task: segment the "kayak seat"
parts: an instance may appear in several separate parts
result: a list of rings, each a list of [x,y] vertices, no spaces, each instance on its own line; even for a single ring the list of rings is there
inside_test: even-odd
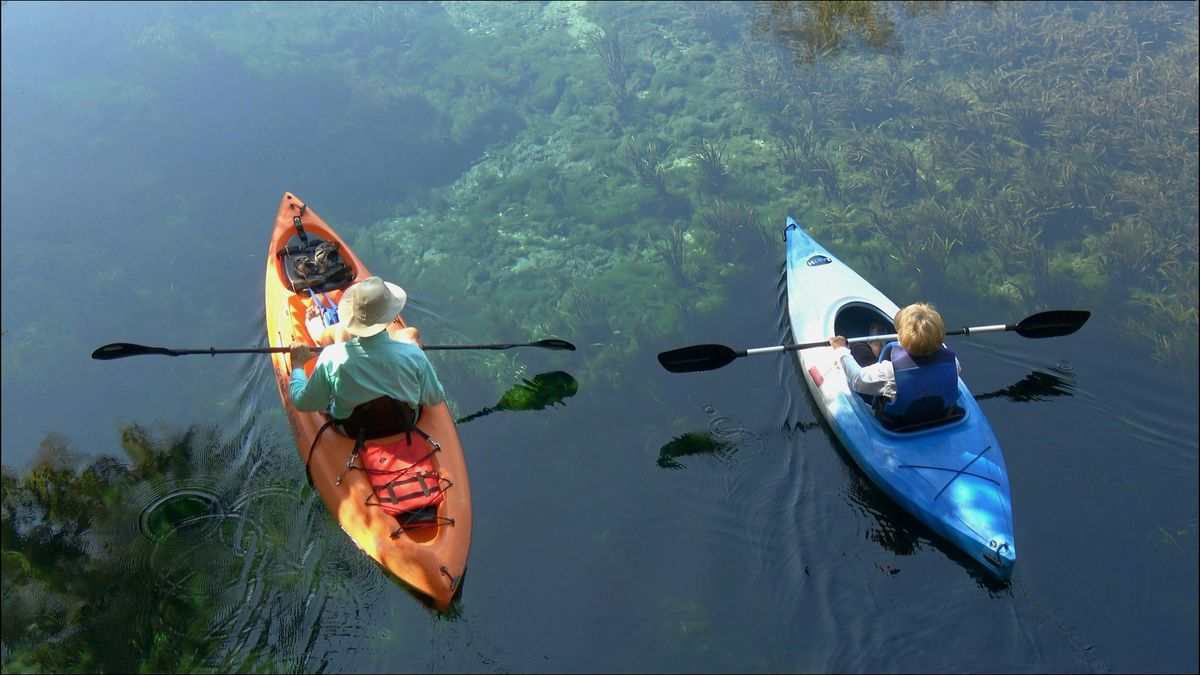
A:
[[[921,399],[914,403],[910,410],[910,415],[902,419],[898,419],[883,412],[882,408],[876,408],[876,417],[884,428],[894,432],[901,433],[917,431],[952,423],[965,417],[966,413],[965,409],[957,405],[946,408],[939,397],[930,397],[926,399]]]
[[[327,292],[346,287],[355,280],[353,271],[338,252],[338,244],[311,235],[302,240],[297,235],[291,239],[286,247],[277,253],[280,259],[282,269],[286,272],[288,285],[294,293],[313,292]]]

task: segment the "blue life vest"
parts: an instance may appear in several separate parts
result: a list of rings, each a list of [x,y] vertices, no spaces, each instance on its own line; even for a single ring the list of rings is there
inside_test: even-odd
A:
[[[926,357],[915,357],[902,348],[897,342],[893,341],[883,347],[878,361],[890,360],[893,364],[896,380],[896,397],[881,407],[879,418],[888,426],[904,426],[935,421],[945,417],[955,410],[959,392],[956,357],[953,352],[944,346],[939,348],[934,354]]]

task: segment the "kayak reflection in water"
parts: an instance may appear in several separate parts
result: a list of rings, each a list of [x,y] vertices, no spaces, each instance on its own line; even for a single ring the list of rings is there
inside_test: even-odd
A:
[[[848,347],[845,336],[830,337],[829,341],[853,391],[875,397],[874,402],[877,417],[888,429],[932,422],[952,416],[957,407],[959,363],[954,353],[944,345],[945,331],[941,316],[930,304],[915,303],[900,309],[895,318],[898,341],[882,346],[878,362],[862,367]]]

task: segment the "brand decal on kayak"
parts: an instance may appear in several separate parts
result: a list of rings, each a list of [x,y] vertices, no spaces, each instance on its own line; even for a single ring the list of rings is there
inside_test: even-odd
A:
[[[823,265],[831,263],[832,259],[827,256],[818,254],[811,257],[806,261],[806,265],[811,267]]]

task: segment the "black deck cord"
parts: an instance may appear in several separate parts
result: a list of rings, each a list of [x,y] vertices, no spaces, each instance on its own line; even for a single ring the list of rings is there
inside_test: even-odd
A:
[[[410,525],[401,524],[389,537],[396,540],[403,531],[441,527],[445,525],[454,525],[456,519],[435,515],[433,521],[424,521]],[[366,430],[364,425],[359,431],[355,446],[347,463],[347,470],[357,469],[369,473],[398,473],[396,472],[374,470],[360,466],[355,463],[358,452],[365,444],[365,436]],[[414,431],[431,445],[430,451],[399,473],[405,473],[418,463],[432,456],[441,449],[441,445],[432,439],[426,432],[415,426],[405,432],[409,439]],[[306,475],[310,486],[314,486],[311,475],[310,462],[318,441],[325,431],[335,423],[335,419],[329,418],[319,430],[315,437],[306,459]],[[446,490],[453,486],[453,482],[438,473],[434,472],[443,495]],[[367,505],[377,505],[369,501],[374,492],[374,485],[371,494],[367,498]],[[346,472],[337,478],[338,486]],[[441,487],[441,481],[445,481],[446,485]]]
[[[410,431],[415,431],[432,445],[428,453],[411,463],[409,467],[398,471],[384,471],[371,469],[355,465],[351,467],[364,471],[364,473],[405,475],[419,463],[432,456],[442,449],[440,445],[419,428],[414,427]],[[441,527],[443,525],[455,525],[455,519],[436,515],[432,521],[423,521],[410,525],[402,523],[398,515],[393,515],[401,525],[391,533],[391,538],[396,539],[403,531]],[[431,475],[436,478],[439,491],[444,495],[449,488],[453,487],[454,483],[435,470]],[[373,485],[372,490],[365,500],[366,505],[381,505],[382,501],[370,502],[372,497],[379,499],[376,493],[377,487]],[[424,488],[424,483],[420,480],[421,476],[409,480],[417,480]],[[414,496],[419,493],[414,493],[406,496]]]
[[[366,471],[363,467],[358,466],[356,463],[357,456],[360,450],[365,447],[366,433],[366,428],[364,424],[359,429],[356,437],[356,441],[351,454],[346,465],[346,470],[341,473],[336,479],[335,484],[340,486],[342,480],[347,473],[351,470],[358,469]]]
[[[353,464],[354,459],[360,446],[358,444],[348,464],[348,469],[357,469],[369,474],[373,473],[380,474],[397,473],[403,475],[413,468],[416,464],[432,456],[441,449],[441,445],[435,441],[425,432],[416,426],[407,431],[406,435],[415,432],[429,443],[431,447],[429,452],[415,461],[408,467],[398,472],[376,470]],[[403,531],[435,528],[455,524],[455,519],[435,514],[433,521],[423,521],[412,524],[403,524],[398,516],[393,516],[399,524],[398,528],[391,533],[390,538],[397,539]],[[443,495],[454,483],[439,473],[434,472]],[[380,505],[369,500],[375,495],[375,489],[372,485],[372,491],[365,501],[366,505]],[[445,481],[446,485],[442,488],[441,481]],[[359,444],[363,443],[360,438]]]
[[[310,486],[315,487],[311,474],[310,462],[318,442],[323,433],[335,422],[331,417],[318,431],[311,446],[305,462],[306,474],[307,479]]]
[[[960,476],[969,473],[967,470],[975,462],[993,447],[989,445],[981,451],[961,468],[956,471],[954,476],[950,478],[947,482],[939,491],[935,496],[933,500],[937,500],[944,491]]]
[[[301,222],[301,218],[306,213],[307,207],[306,203],[298,206],[300,212],[299,215],[293,217],[293,224],[296,229],[302,245],[307,247],[308,239]]]
[[[386,503],[398,503],[415,496],[422,495],[430,495],[436,492],[444,493],[448,488],[453,486],[453,482],[435,471],[425,473],[419,472],[410,477],[394,480],[384,485],[374,486],[376,490],[386,489],[392,496],[386,498]],[[409,483],[417,483],[421,488],[416,491],[401,495],[397,495],[394,488],[402,486]],[[385,504],[385,498],[375,493],[376,502],[370,502],[371,495],[364,501],[368,505],[381,505]],[[425,479],[435,479],[432,483],[426,484]]]
[[[428,453],[411,463],[409,467],[398,472],[385,470],[377,470],[355,465],[351,468],[360,470],[366,473],[382,474],[395,473],[403,473],[409,470],[417,463],[429,458],[435,453],[441,450],[441,446],[423,431],[414,427],[413,429],[404,433],[409,434],[414,431],[428,442],[431,448]]]

